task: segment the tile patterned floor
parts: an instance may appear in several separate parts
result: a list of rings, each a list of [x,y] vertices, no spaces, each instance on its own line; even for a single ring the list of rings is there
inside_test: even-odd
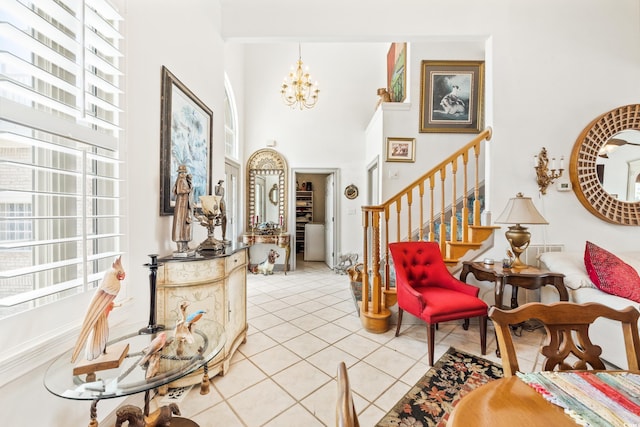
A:
[[[255,427],[294,427],[335,426],[336,377],[337,364],[343,360],[347,366],[361,426],[373,426],[419,379],[429,368],[426,362],[426,329],[423,323],[405,314],[400,337],[394,337],[396,318],[394,313],[391,330],[383,334],[372,334],[363,330],[351,295],[348,276],[336,274],[322,262],[306,262],[299,260],[297,270],[284,275],[281,271],[269,276],[248,274],[247,309],[249,327],[247,342],[239,347],[227,376],[214,376],[210,393],[202,397],[195,386],[179,405],[182,413],[203,427],[224,426]],[[451,346],[480,356],[478,324],[472,321],[468,331],[463,330],[460,321],[441,324],[436,334],[435,360]],[[541,331],[525,332],[516,341],[522,355],[521,368],[532,370],[537,362],[536,352],[543,338]],[[490,325],[487,336],[487,358],[496,361],[494,332]]]

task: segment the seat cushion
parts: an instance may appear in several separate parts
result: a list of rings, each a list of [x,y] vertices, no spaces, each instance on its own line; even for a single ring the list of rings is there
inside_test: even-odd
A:
[[[585,267],[589,276],[595,285],[601,290],[607,293],[629,299],[636,302],[640,302],[640,277],[634,268],[613,254],[587,240],[586,244],[584,257]]]
[[[423,294],[427,302],[423,311],[419,317],[429,323],[437,323],[445,321],[476,317],[486,315],[488,310],[487,304],[479,298],[436,286],[429,286],[416,288],[417,291]]]

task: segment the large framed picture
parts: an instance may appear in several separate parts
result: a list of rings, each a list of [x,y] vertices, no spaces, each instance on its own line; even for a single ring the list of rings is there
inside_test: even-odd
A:
[[[483,127],[484,101],[484,61],[436,61],[422,60],[421,67],[420,121],[419,132],[424,133],[432,132],[445,133],[479,133]]]
[[[388,137],[387,140],[386,161],[391,162],[415,162],[415,138],[406,138]]]
[[[177,179],[179,166],[185,165],[188,173],[191,177],[193,190],[192,197],[196,207],[200,207],[200,196],[211,194],[211,173],[213,112],[163,65],[162,69],[161,100],[161,140],[160,163],[160,215],[172,215],[174,211],[175,201],[173,186]]]
[[[387,83],[392,102],[403,102],[406,97],[406,79],[407,57],[407,42],[394,42],[391,45],[387,54]]]

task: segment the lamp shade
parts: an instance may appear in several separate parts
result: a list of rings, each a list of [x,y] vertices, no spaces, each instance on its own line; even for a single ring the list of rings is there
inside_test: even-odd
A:
[[[537,210],[530,197],[524,197],[522,193],[518,193],[515,198],[511,198],[504,210],[495,221],[495,223],[510,224],[548,224],[548,222]]]

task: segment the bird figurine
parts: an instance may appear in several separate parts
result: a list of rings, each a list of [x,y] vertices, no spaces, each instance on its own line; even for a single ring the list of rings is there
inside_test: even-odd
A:
[[[106,271],[100,284],[96,290],[86,312],[84,320],[72,354],[71,361],[74,364],[86,343],[85,358],[89,361],[95,359],[106,352],[109,330],[107,317],[114,306],[114,300],[118,294],[121,286],[120,281],[125,278],[125,272],[121,263],[121,257],[118,257],[112,264],[111,268]]]
[[[204,314],[206,314],[206,310],[198,310],[188,315],[185,320],[185,323],[189,331],[189,332],[193,332],[193,327],[197,321],[201,319]]]
[[[168,339],[166,333],[167,332],[160,332],[143,351],[144,355],[140,360],[139,365],[146,368],[145,378],[149,379],[156,375],[160,367],[161,353],[164,347],[172,343],[173,339]]]
[[[143,366],[148,363],[152,356],[159,353],[164,347],[167,343],[167,334],[163,331],[158,334],[143,351],[144,355],[139,363],[140,366]]]
[[[174,336],[178,343],[176,351],[178,356],[181,356],[184,350],[184,342],[193,343],[193,338],[191,333],[186,322],[187,316],[186,310],[189,305],[188,301],[183,301],[180,305],[180,316],[181,318],[177,321],[174,332]]]
[[[190,303],[183,301],[180,305],[180,313],[181,319],[178,320],[176,324],[174,336],[178,343],[177,353],[180,357],[184,350],[184,343],[194,344],[194,339],[192,333],[194,324],[207,312],[204,310],[198,310],[188,315],[186,314],[186,310]]]

